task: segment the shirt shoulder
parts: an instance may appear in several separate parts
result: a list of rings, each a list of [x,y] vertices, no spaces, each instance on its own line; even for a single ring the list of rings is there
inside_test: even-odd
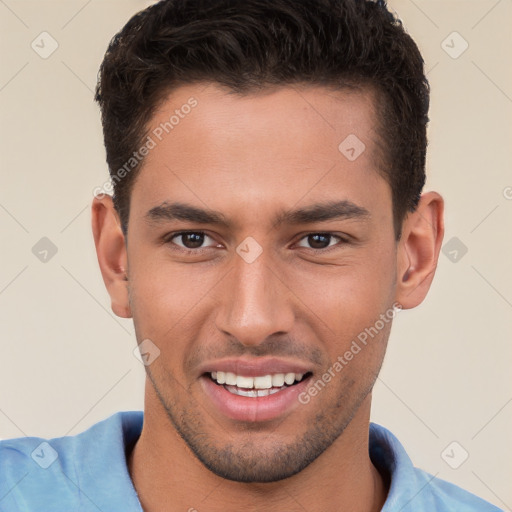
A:
[[[460,512],[503,512],[503,510],[454,484],[438,478],[420,469],[414,468],[419,480],[424,482],[426,493],[426,499],[435,507],[434,510]]]
[[[388,475],[390,485],[387,499],[381,512],[502,512],[504,511],[456,485],[436,477],[414,466],[404,448],[398,440],[390,431],[379,425],[370,423],[370,456],[374,464],[382,474]]]
[[[34,511],[59,512],[70,510],[84,512],[101,510],[105,512],[117,510],[120,504],[128,504],[123,509],[129,511],[141,511],[140,505],[131,481],[126,464],[126,449],[136,441],[142,428],[143,414],[139,411],[128,411],[115,414],[77,435],[48,439],[33,437],[10,439],[0,441],[0,512],[30,512]]]

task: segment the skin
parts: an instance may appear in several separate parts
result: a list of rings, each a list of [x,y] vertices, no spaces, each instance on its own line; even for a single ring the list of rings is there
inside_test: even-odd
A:
[[[404,310],[422,303],[434,275],[443,235],[443,200],[435,191],[423,194],[417,210],[405,218],[399,243],[393,229],[391,189],[379,172],[373,96],[370,91],[330,91],[321,87],[283,87],[240,97],[214,84],[190,84],[173,91],[154,116],[149,129],[164,121],[193,95],[199,104],[150,152],[132,190],[126,240],[109,196],[95,199],[93,206],[93,229],[100,268],[116,314],[134,320],[138,342],[148,338],[160,349],[160,356],[146,368],[145,419],[142,433],[129,459],[129,471],[145,511],[196,510],[220,511],[345,510],[367,512],[381,510],[387,491],[386,483],[368,457],[368,434],[372,388],[383,360],[390,329],[390,322],[306,405],[297,403],[278,418],[267,421],[239,421],[226,417],[213,405],[202,387],[202,364],[232,356],[250,361],[268,355],[307,366],[315,382],[348,350],[352,341],[398,302]],[[349,201],[368,212],[363,216],[344,216],[326,221],[275,224],[279,213],[331,201]],[[227,226],[188,220],[148,219],[148,212],[156,206],[178,202],[221,213],[228,222]],[[349,134],[356,134],[367,148],[355,161],[349,161],[337,148]],[[248,264],[235,250],[250,235],[263,249],[256,260]],[[172,236],[182,230],[206,232],[202,248],[196,249],[187,238]],[[310,233],[330,233],[316,244]],[[192,247],[188,254],[181,245],[187,244]]]

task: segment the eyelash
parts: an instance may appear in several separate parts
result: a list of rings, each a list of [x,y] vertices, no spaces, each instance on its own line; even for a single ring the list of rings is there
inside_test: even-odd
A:
[[[180,246],[173,242],[174,239],[184,235],[194,234],[213,238],[205,232],[200,230],[198,231],[183,231],[171,233],[164,238],[163,242],[167,244],[172,244],[178,248],[181,251],[188,254],[198,254],[205,250],[210,249],[215,247],[200,247],[196,249],[192,249]],[[316,252],[325,253],[337,248],[341,245],[347,244],[351,241],[347,237],[343,237],[329,232],[311,232],[302,236],[297,243],[311,236],[317,235],[321,235],[332,238],[338,239],[338,243],[334,245],[319,249],[308,247],[301,247]]]

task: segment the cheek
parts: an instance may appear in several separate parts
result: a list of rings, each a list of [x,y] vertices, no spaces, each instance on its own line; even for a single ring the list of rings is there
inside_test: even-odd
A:
[[[211,275],[201,271],[200,266],[171,263],[165,256],[165,251],[158,250],[134,252],[130,261],[130,286],[134,312],[140,323],[157,327],[170,329],[188,315],[208,293],[214,283],[210,283]]]
[[[334,334],[343,336],[345,332],[353,334],[355,330],[363,328],[374,323],[381,313],[385,313],[393,302],[394,294],[394,276],[393,268],[391,263],[380,265],[362,259],[353,265],[326,270],[321,268],[312,273],[304,274],[295,280],[297,293],[302,300]]]
[[[348,351],[356,352],[358,363],[350,365],[355,372],[361,364],[375,365],[372,361],[378,361],[384,351],[393,316],[394,288],[394,262],[392,249],[382,250],[362,255],[345,266],[333,267],[319,267],[313,272],[304,272],[300,278],[295,280],[297,293],[305,305],[304,312],[308,309],[312,312],[307,315],[317,326],[317,336],[328,355],[330,361],[334,361]],[[381,314],[386,318],[381,321]],[[353,356],[349,352],[348,359]]]

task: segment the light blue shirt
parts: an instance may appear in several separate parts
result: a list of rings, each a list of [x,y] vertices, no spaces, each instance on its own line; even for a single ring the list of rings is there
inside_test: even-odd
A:
[[[93,426],[81,434],[47,440],[34,437],[29,437],[0,441],[0,512],[143,512],[128,471],[126,456],[140,435],[143,421],[143,412],[132,412],[119,412]],[[388,473],[391,482],[388,496],[382,512],[500,512],[498,508],[452,484],[436,478],[414,466],[399,441],[385,428],[372,423],[370,427],[370,457],[380,471]]]

